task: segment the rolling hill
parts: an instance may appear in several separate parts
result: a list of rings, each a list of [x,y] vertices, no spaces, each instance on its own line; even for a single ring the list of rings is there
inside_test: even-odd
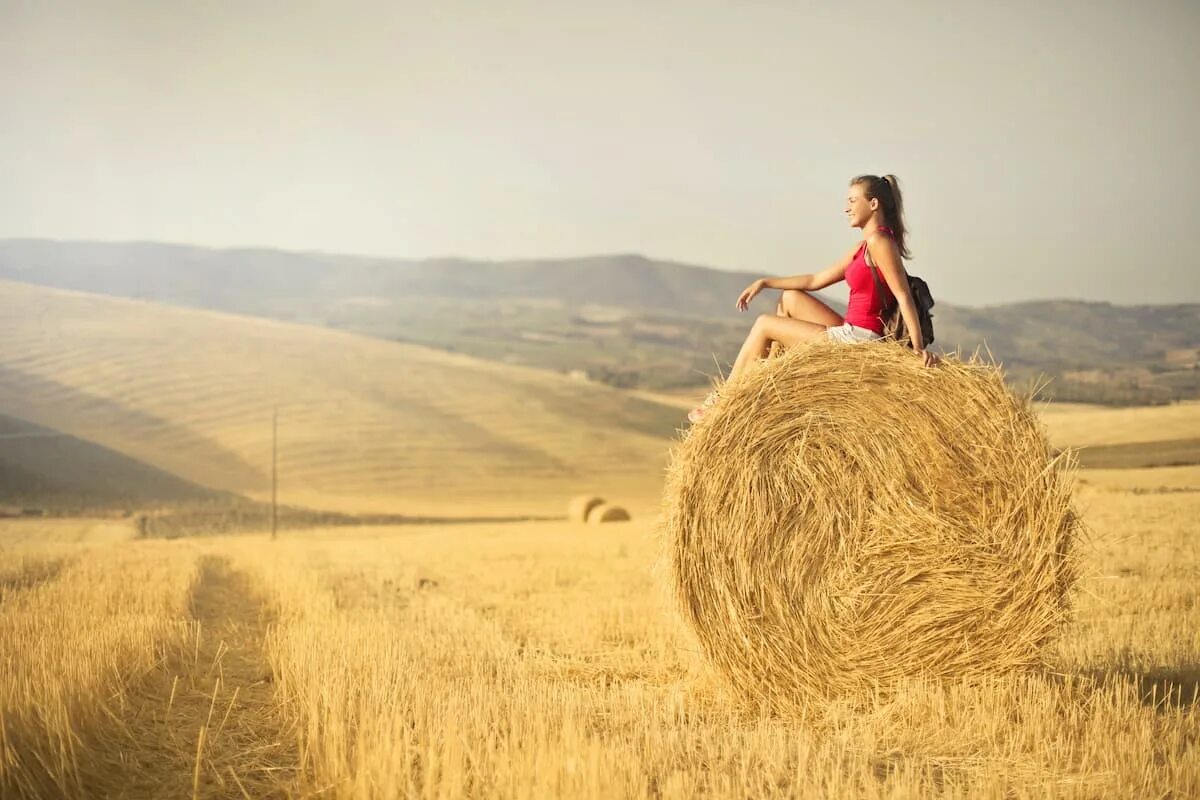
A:
[[[91,442],[0,414],[0,506],[50,508],[59,511],[129,510],[159,505],[200,504],[218,503],[227,498],[224,494],[183,480],[167,472]]]
[[[460,259],[402,260],[258,249],[221,250],[168,244],[0,240],[0,279],[316,325],[563,372],[579,370],[610,385],[654,390],[702,387],[736,352],[750,319],[733,310],[733,300],[754,276],[624,254],[583,258],[483,262]],[[959,307],[942,300],[934,310],[939,345],[943,350],[988,348],[1017,381],[1052,378],[1048,395],[1059,399],[1134,405],[1200,396],[1200,304],[1144,306],[1053,300],[980,308]],[[754,305],[759,312],[772,309],[774,293],[767,292]],[[921,269],[937,291],[936,269]]]
[[[313,327],[0,281],[0,413],[79,437],[202,486],[265,501],[270,493],[273,412],[277,407],[280,503],[355,513],[433,514],[447,516],[561,513],[568,495],[592,490],[641,508],[655,504],[668,442],[683,415],[677,410],[609,388],[551,373]]]

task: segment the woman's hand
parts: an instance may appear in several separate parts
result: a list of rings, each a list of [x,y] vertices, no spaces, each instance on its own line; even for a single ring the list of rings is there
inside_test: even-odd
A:
[[[739,311],[744,311],[757,294],[761,292],[766,283],[765,279],[758,279],[751,284],[742,292],[737,301],[736,306]]]
[[[931,351],[914,349],[914,354],[923,360],[924,367],[932,367],[936,365],[940,362],[940,357],[935,353]]]

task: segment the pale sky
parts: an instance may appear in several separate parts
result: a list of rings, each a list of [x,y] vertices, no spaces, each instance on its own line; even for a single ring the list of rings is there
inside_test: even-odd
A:
[[[1200,1],[980,3],[626,2],[66,2],[0,0],[0,237],[165,241],[223,247],[248,245],[411,258],[452,255],[491,259],[625,253],[774,275],[816,271],[837,258],[857,237],[842,215],[848,180],[857,173],[896,173],[905,190],[913,273],[926,277],[938,299],[975,306],[1035,298],[1079,298],[1127,303],[1200,301]]]

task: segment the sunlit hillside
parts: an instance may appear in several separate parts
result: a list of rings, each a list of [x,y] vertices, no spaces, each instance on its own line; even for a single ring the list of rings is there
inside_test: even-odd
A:
[[[1112,445],[1185,439],[1200,436],[1200,402],[1184,402],[1163,406],[1120,408],[1107,408],[1082,405],[1074,406],[1046,405],[1042,415],[1054,443],[1061,447]]]
[[[80,512],[101,509],[130,511],[139,507],[185,504],[199,505],[224,503],[230,499],[228,495],[186,482],[169,473],[92,443],[0,414],[0,507],[30,508],[40,513],[45,510]]]
[[[641,509],[656,503],[668,440],[683,417],[678,410],[600,386],[546,372],[316,328],[0,281],[0,412],[86,439],[200,484],[265,500],[270,494],[273,410],[278,407],[278,469],[280,502],[354,512],[379,511],[465,516],[560,513],[568,495],[591,490]]]

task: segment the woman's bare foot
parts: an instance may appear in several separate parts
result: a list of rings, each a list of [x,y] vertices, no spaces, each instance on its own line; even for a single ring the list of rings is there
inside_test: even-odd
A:
[[[693,424],[698,422],[707,414],[709,410],[716,402],[718,398],[718,392],[714,389],[705,398],[701,405],[691,410],[688,414],[688,420]]]

